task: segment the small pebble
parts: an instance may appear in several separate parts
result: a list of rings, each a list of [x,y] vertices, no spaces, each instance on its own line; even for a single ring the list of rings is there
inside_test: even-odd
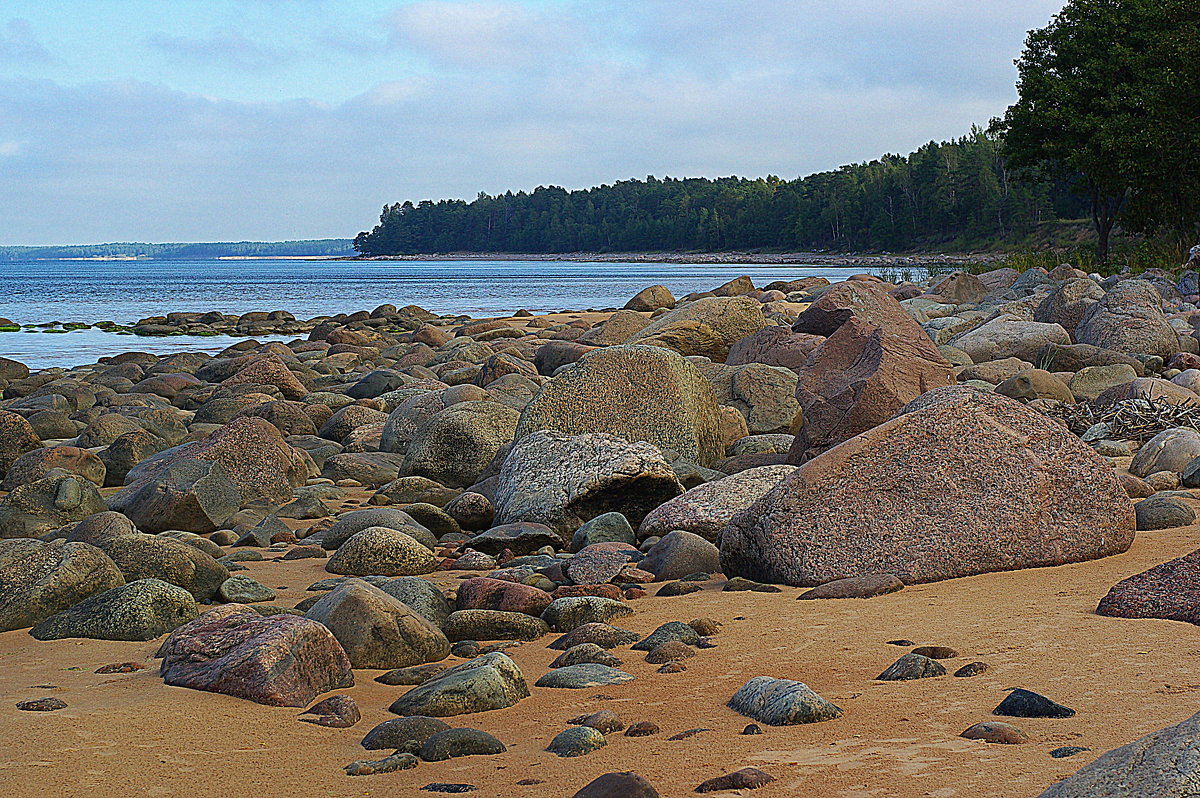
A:
[[[627,737],[638,737],[651,736],[660,733],[660,729],[657,724],[650,721],[640,721],[630,725],[623,734]]]
[[[762,729],[758,724],[752,723],[746,726],[740,733],[742,735],[758,735],[762,734]]]
[[[475,785],[460,783],[432,783],[419,788],[424,791],[439,793],[464,793],[474,791],[478,789]]]
[[[1057,759],[1070,757],[1083,752],[1091,750],[1090,748],[1077,746],[1063,746],[1050,751],[1050,756]]]
[[[954,677],[963,677],[963,678],[976,676],[983,673],[989,669],[988,663],[980,662],[972,662],[963,666],[953,673]]]
[[[756,768],[748,767],[732,773],[706,780],[694,789],[696,793],[703,793],[728,790],[755,789],[761,787],[775,780],[774,777]]]
[[[59,710],[67,707],[66,703],[60,699],[55,697],[44,698],[20,702],[16,704],[17,709],[24,711],[35,711],[42,712]]]
[[[911,653],[921,655],[936,660],[956,658],[960,656],[958,652],[952,648],[944,646],[921,646],[913,649]]]
[[[657,669],[657,673],[669,674],[678,673],[687,671],[687,667],[684,663],[678,662],[669,662]]]
[[[913,641],[905,639],[898,639],[894,640],[887,641],[887,644],[902,647],[911,647],[915,645]]]
[[[672,741],[684,740],[697,735],[703,732],[710,731],[712,729],[704,728],[692,728],[676,734],[667,738],[667,740]]]
[[[124,662],[105,665],[99,668],[94,672],[98,674],[129,673],[145,669],[146,665],[136,662]]]

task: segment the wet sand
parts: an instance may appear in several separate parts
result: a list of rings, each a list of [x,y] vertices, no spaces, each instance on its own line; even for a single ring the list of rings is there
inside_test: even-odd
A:
[[[418,788],[435,781],[476,784],[478,796],[567,796],[602,772],[633,769],[651,780],[663,796],[684,796],[709,777],[748,765],[762,768],[778,779],[760,790],[718,793],[769,798],[800,795],[858,798],[1033,796],[1104,751],[1194,714],[1200,691],[1200,629],[1185,623],[1098,617],[1093,608],[1114,582],[1200,547],[1200,525],[1139,534],[1129,553],[1095,562],[966,578],[915,587],[871,600],[795,601],[799,589],[785,588],[781,594],[720,593],[721,579],[690,596],[641,599],[619,624],[645,635],[662,622],[709,616],[724,623],[717,649],[697,651],[684,673],[662,674],[627,647],[616,651],[637,681],[599,689],[565,690],[537,688],[516,707],[446,720],[492,732],[508,746],[508,753],[421,764],[413,770],[365,777],[345,777],[341,767],[356,759],[375,759],[390,752],[365,752],[358,743],[370,728],[391,717],[386,706],[409,688],[373,683],[378,671],[356,671],[356,687],[346,690],[359,704],[364,719],[353,729],[329,729],[298,722],[299,709],[266,707],[234,698],[162,685],[153,656],[159,642],[35,641],[24,631],[0,633],[0,783],[11,796],[335,796],[425,796]],[[761,736],[738,735],[749,720],[723,706],[733,691],[755,674],[802,680],[846,710],[839,720],[804,726],[765,729]],[[1008,719],[1031,735],[1022,746],[990,745],[957,737],[968,725],[995,718],[989,713],[1013,686],[1034,689],[1079,711],[1071,719]],[[581,758],[561,759],[543,750],[571,717],[603,708],[616,710],[625,722],[655,721],[663,733],[646,739],[609,735],[607,747]],[[872,680],[906,650],[886,643],[896,638],[955,647],[963,657],[945,662],[950,671],[972,660],[986,661],[992,668],[978,677],[883,683]],[[280,590],[278,603],[292,605],[306,597],[305,586],[325,576],[323,560],[251,562],[246,573]],[[546,649],[553,635],[509,651],[532,685],[558,652]],[[50,695],[61,697],[69,708],[51,713],[19,712],[15,702]],[[97,676],[98,666],[129,660],[147,663],[147,671]],[[1053,760],[1047,752],[1065,744],[1095,749],[1068,759]],[[685,740],[667,741],[672,734],[699,727],[710,729]],[[433,578],[442,586],[454,585],[460,574],[440,572]],[[534,778],[545,783],[518,787],[518,780]]]

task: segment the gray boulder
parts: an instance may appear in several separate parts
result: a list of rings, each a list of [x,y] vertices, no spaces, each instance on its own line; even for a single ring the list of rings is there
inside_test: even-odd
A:
[[[169,464],[158,472],[155,479],[142,481],[112,496],[107,503],[110,508],[131,518],[138,527],[148,532],[160,532],[171,529],[200,533],[216,531],[239,510],[243,498],[237,486],[227,475],[219,462],[188,459]]]
[[[107,509],[95,485],[79,476],[57,472],[53,472],[42,479],[19,486],[0,501],[0,539],[39,536]]]
[[[699,572],[712,573],[721,571],[720,550],[713,543],[698,535],[685,531],[675,530],[662,537],[649,551],[638,567],[655,575],[655,581],[668,581]]]
[[[379,575],[386,576],[412,576],[432,572],[438,564],[430,550],[404,531],[382,527],[369,527],[354,534],[327,561],[326,570],[331,573],[359,576]]]
[[[195,599],[186,589],[152,578],[132,581],[92,596],[34,626],[30,634],[38,640],[54,640],[68,638],[85,638],[124,641],[144,641],[156,638],[198,617]]]
[[[1112,288],[1095,304],[1089,307],[1075,329],[1075,337],[1078,342],[1130,354],[1159,355],[1165,359],[1179,351],[1179,337],[1162,312],[1162,297],[1151,283],[1141,280],[1123,280]]]
[[[842,710],[813,691],[802,682],[760,676],[749,679],[731,698],[727,705],[737,712],[760,722],[774,726],[795,725],[825,721],[841,717]]]
[[[310,608],[304,616],[326,626],[342,646],[354,668],[390,669],[440,661],[449,656],[450,644],[443,632],[407,605],[380,589],[355,578],[332,590]]]
[[[124,578],[116,565],[103,551],[87,543],[57,541],[50,544],[30,537],[0,541],[0,632],[30,627],[94,595],[123,584]]]
[[[752,505],[797,469],[794,465],[775,465],[748,469],[717,480],[700,485],[660,505],[645,516],[639,528],[639,537],[662,536],[676,530],[690,532],[718,544],[720,533],[736,513]]]
[[[531,694],[519,667],[505,653],[491,652],[449,669],[404,694],[389,707],[390,712],[405,716],[419,715],[433,717],[445,717],[510,707]]]
[[[352,511],[338,516],[337,522],[321,536],[321,545],[328,550],[334,550],[340,547],[356,533],[370,527],[382,527],[404,531],[419,542],[431,549],[437,544],[436,538],[427,530],[401,509],[390,507],[379,507]]]
[[[469,401],[451,405],[435,415],[419,428],[408,445],[400,470],[402,476],[424,476],[447,487],[466,488],[477,482],[484,469],[504,446],[513,440],[520,416],[515,410],[497,402]]]

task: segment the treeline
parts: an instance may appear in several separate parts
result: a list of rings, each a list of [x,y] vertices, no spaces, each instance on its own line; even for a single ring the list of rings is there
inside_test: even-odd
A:
[[[999,137],[977,128],[963,139],[926,145],[908,156],[892,155],[791,181],[778,178],[647,178],[574,191],[551,187],[494,196],[481,193],[473,202],[454,200],[406,202],[384,207],[378,226],[355,237],[354,248],[367,256],[461,252],[529,253],[836,249],[840,250],[899,251],[933,247],[983,248],[1028,236],[1044,222],[1086,216],[1086,204],[1062,181],[1017,179],[1006,165]]]
[[[208,259],[224,257],[299,257],[344,256],[353,254],[352,242],[348,239],[324,239],[275,242],[227,242],[154,244],[142,243],[114,243],[87,245],[49,246],[0,246],[0,262],[5,261],[55,259],[141,257],[167,260]]]

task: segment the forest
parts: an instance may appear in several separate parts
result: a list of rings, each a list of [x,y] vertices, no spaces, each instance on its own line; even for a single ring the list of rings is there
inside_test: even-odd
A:
[[[458,252],[533,253],[758,250],[904,251],[936,248],[961,251],[1022,242],[1051,221],[1086,218],[1089,206],[1067,180],[1017,176],[1007,165],[1001,136],[976,127],[966,137],[942,143],[931,142],[907,156],[893,155],[789,181],[773,176],[761,178],[646,178],[572,191],[552,186],[498,195],[480,194],[474,201],[450,200],[397,203],[384,207],[378,226],[355,237],[354,248],[365,255],[429,254]]]

